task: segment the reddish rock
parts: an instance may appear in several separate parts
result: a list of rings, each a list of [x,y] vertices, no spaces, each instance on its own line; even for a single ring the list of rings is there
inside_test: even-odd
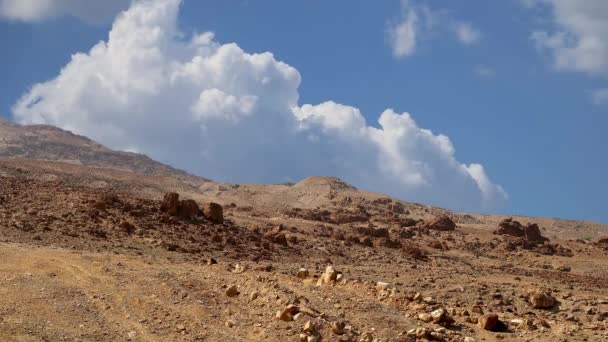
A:
[[[524,237],[524,229],[522,225],[517,221],[513,221],[512,218],[508,218],[504,220],[499,224],[499,229],[495,231],[496,234],[513,236],[516,237]]]
[[[542,243],[548,239],[544,237],[543,237],[537,224],[530,224],[524,228],[524,237],[526,241],[534,243]]]
[[[487,315],[483,315],[478,318],[478,324],[482,329],[489,330],[494,330],[497,326],[499,322],[499,316],[496,314],[485,314]]]
[[[174,216],[178,214],[179,210],[180,203],[179,202],[179,194],[175,193],[167,193],[164,197],[161,206],[161,211],[168,213],[170,215]]]
[[[455,230],[456,226],[456,225],[452,220],[451,218],[446,215],[440,217],[428,224],[427,223],[427,228],[432,230],[445,231],[451,231]]]
[[[223,214],[223,210],[222,206],[216,203],[212,202],[209,202],[204,204],[202,209],[204,217],[208,219],[210,221],[217,224],[222,224],[224,221]]]
[[[188,220],[190,220],[194,218],[199,214],[200,210],[199,206],[197,204],[194,200],[185,200],[180,202],[178,216],[183,219]]]

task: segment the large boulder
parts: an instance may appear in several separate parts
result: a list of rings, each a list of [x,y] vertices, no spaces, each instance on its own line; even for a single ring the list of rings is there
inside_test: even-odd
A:
[[[518,221],[514,221],[512,218],[508,218],[499,223],[499,229],[495,231],[496,234],[513,236],[516,237],[524,237],[524,229],[522,225]]]
[[[544,237],[543,237],[537,224],[528,224],[524,229],[524,237],[526,241],[533,243],[542,243],[548,239]]]
[[[601,248],[608,250],[608,238],[602,238],[598,240],[597,245],[600,249]]]
[[[194,218],[199,214],[200,210],[199,206],[197,204],[194,200],[185,200],[180,203],[179,207],[178,216],[183,219],[188,220],[190,220]]]
[[[451,218],[446,215],[444,215],[427,224],[426,226],[428,229],[442,231],[451,231],[455,230],[456,226],[456,225]]]
[[[223,210],[222,206],[216,203],[212,202],[209,202],[204,204],[202,209],[204,217],[206,218],[210,221],[217,224],[222,224],[224,221],[223,212]]]
[[[167,193],[164,197],[161,206],[161,211],[168,213],[170,215],[174,216],[178,214],[179,210],[179,194],[175,193]]]

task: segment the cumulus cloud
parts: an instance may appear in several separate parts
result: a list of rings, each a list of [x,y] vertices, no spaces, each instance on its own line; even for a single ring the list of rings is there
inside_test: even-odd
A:
[[[590,74],[608,76],[608,19],[608,1],[602,0],[587,0],[583,1],[561,0],[528,0],[524,3],[530,8],[536,8],[546,13],[550,20],[546,27],[540,28],[532,33],[531,38],[538,48],[548,51],[551,55],[554,65],[558,70],[582,72]]]
[[[481,165],[460,163],[456,158],[454,146],[448,137],[419,127],[410,114],[388,109],[381,114],[377,126],[370,125],[358,108],[329,101],[319,104],[301,104],[299,98],[300,73],[293,67],[276,59],[271,53],[247,53],[234,43],[223,44],[215,40],[213,33],[206,32],[187,38],[176,28],[180,0],[139,0],[115,20],[107,41],[98,42],[88,53],[76,53],[55,79],[36,85],[15,104],[13,113],[16,120],[24,124],[41,123],[51,124],[83,134],[116,149],[141,151],[157,159],[219,181],[246,182],[270,182],[293,181],[312,175],[330,175],[339,177],[361,188],[385,192],[404,199],[420,201],[460,210],[488,210],[506,200],[506,193],[491,181]]]
[[[392,50],[393,56],[397,58],[403,58],[411,56],[414,54],[421,40],[431,36],[436,31],[453,31],[457,40],[466,45],[472,45],[478,42],[482,33],[469,22],[457,20],[447,11],[442,9],[433,9],[428,6],[409,0],[401,0],[401,15],[398,21],[389,22],[387,32],[387,38]]]
[[[76,17],[90,23],[100,23],[112,19],[119,12],[129,7],[131,0],[112,0],[94,1],[72,0],[0,0],[0,16],[14,20],[29,22],[35,22],[54,17],[66,15]]]
[[[458,40],[462,43],[466,45],[471,45],[477,43],[481,37],[481,33],[468,22],[456,22],[454,25],[454,31]]]

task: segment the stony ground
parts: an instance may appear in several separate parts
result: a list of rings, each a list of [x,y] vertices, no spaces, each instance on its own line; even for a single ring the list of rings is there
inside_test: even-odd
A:
[[[541,219],[537,228],[518,217],[521,225],[495,217],[458,214],[426,206],[396,201],[381,195],[360,192],[335,179],[315,177],[294,185],[259,186],[251,185],[186,184],[102,170],[48,163],[43,171],[33,162],[4,161],[0,166],[0,330],[1,341],[378,341],[436,340],[441,341],[608,341],[608,241],[599,238],[608,234],[595,226],[593,239],[573,239],[573,232],[561,232],[559,224],[547,228]],[[199,211],[177,201],[174,214],[163,200],[164,192],[174,189],[184,199],[195,199]],[[223,223],[213,219],[205,209],[211,200],[222,204]]]

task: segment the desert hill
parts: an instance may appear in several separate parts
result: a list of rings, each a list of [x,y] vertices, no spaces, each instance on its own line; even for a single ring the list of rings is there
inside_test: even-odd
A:
[[[30,125],[22,126],[0,118],[0,158],[13,158],[58,161],[80,165],[123,170],[147,175],[181,177],[190,177],[187,173],[164,164],[157,162],[142,154],[116,151],[111,150],[85,137],[48,125]]]
[[[313,176],[294,184],[222,184],[189,175],[141,155],[112,151],[86,138],[48,126],[20,126],[0,121],[0,299],[0,341],[110,340],[153,341],[495,341],[605,341],[608,337],[608,239],[608,226],[596,223],[554,219],[498,216],[458,213],[422,204],[406,202],[377,193],[361,191],[337,178]]]

